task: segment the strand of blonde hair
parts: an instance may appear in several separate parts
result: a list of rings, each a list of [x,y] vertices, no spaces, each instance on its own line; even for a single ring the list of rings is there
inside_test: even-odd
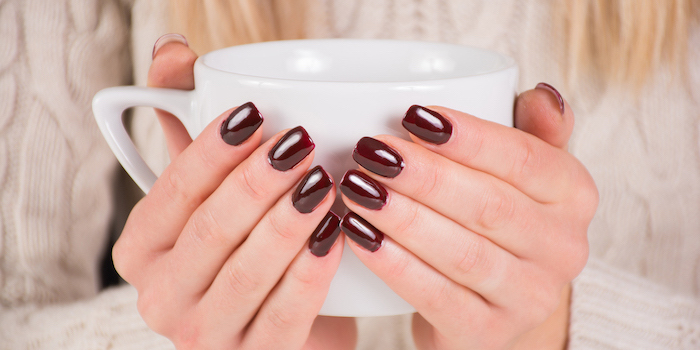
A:
[[[570,86],[575,86],[581,78],[590,74],[596,75],[604,81],[621,83],[639,87],[660,67],[669,66],[678,73],[683,71],[686,60],[689,28],[692,20],[697,13],[697,0],[569,0],[563,1],[553,0],[554,15],[564,34],[566,52],[565,73]],[[182,33],[188,38],[193,49],[200,54],[216,49],[234,45],[273,40],[304,38],[305,13],[308,5],[306,0],[172,0],[172,30]]]
[[[688,34],[693,17],[696,12],[692,0],[570,0],[557,3],[553,15],[559,20],[565,34],[566,46],[566,75],[571,86],[575,86],[582,77],[592,73],[597,75],[605,81],[641,87],[655,70],[665,66],[670,67],[678,73],[684,70],[687,57]]]
[[[171,5],[171,28],[175,31],[185,35],[194,51],[200,54],[216,49],[236,45],[274,40],[293,39],[299,39],[304,37],[304,24],[306,8],[304,0],[172,0]]]

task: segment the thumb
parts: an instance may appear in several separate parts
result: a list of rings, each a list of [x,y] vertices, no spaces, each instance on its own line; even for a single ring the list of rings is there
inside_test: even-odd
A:
[[[573,130],[574,122],[574,116],[571,109],[555,88],[548,84],[544,83],[539,83],[535,89],[526,91],[520,94],[516,100],[514,112],[514,123],[515,127],[523,131],[531,134],[554,146],[562,149],[566,149],[570,137]]]
[[[148,86],[152,87],[190,90],[194,88],[194,79],[193,68],[197,55],[188,47],[186,39],[181,34],[165,34],[156,41],[153,51],[153,60],[148,73]],[[156,113],[165,135],[170,158],[173,159],[183,151],[192,141],[184,126],[175,116],[162,110],[156,109]]]

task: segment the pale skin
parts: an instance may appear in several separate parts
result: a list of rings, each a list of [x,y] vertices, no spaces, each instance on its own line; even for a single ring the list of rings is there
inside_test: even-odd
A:
[[[566,345],[570,281],[583,269],[587,255],[586,231],[597,205],[597,190],[588,172],[566,149],[574,118],[568,104],[562,116],[556,98],[548,91],[534,88],[519,95],[514,113],[516,128],[503,127],[448,108],[430,106],[452,122],[455,130],[447,143],[438,146],[413,137],[411,142],[388,136],[375,136],[400,153],[407,166],[392,180],[361,169],[384,185],[389,194],[387,204],[379,210],[368,210],[344,197],[345,205],[387,234],[379,250],[370,252],[351,241],[350,247],[362,261],[418,311],[413,318],[413,337],[419,349],[563,349]],[[343,250],[343,234],[324,258],[311,255],[306,242],[335,199],[333,190],[311,214],[295,212],[289,196],[312,163],[313,152],[293,169],[281,173],[267,163],[266,154],[283,132],[261,144],[261,127],[239,147],[223,143],[217,129],[228,113],[217,118],[193,141],[176,118],[158,110],[172,162],[150,192],[132,212],[113,253],[118,272],[139,291],[138,309],[149,327],[171,339],[179,349],[354,349],[357,333],[353,318],[317,317]],[[172,41],[159,49],[148,76],[150,86],[193,89],[192,65],[197,56],[184,44]]]

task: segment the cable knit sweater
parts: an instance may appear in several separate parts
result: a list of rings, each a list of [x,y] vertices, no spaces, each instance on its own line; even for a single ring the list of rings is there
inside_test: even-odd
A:
[[[378,0],[368,1],[319,0],[309,13],[309,37],[391,38],[446,41],[494,49],[515,57],[521,69],[520,88],[525,91],[543,80],[560,88],[576,114],[576,126],[569,148],[592,172],[602,196],[598,212],[590,228],[591,260],[573,285],[569,345],[573,349],[700,349],[700,129],[700,29],[691,32],[688,76],[679,80],[662,71],[638,95],[605,88],[595,81],[585,81],[574,89],[566,89],[562,73],[563,41],[551,24],[549,1]],[[153,41],[166,31],[167,0],[0,0],[0,231],[0,349],[149,349],[172,348],[170,341],[150,331],[136,312],[136,292],[128,284],[99,291],[99,261],[104,255],[111,222],[124,185],[116,182],[118,165],[98,131],[89,109],[93,94],[104,87],[145,81]],[[359,319],[360,349],[411,349],[410,316]],[[161,170],[167,163],[166,151],[155,119],[148,110],[135,112],[133,137],[149,163]]]

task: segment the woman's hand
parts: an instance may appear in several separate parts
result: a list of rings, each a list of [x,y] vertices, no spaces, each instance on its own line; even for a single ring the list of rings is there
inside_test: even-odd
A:
[[[554,91],[541,85],[519,96],[515,111],[516,125],[534,134],[485,121],[447,108],[413,106],[406,114],[404,125],[412,134],[413,143],[389,136],[361,139],[353,156],[362,167],[360,171],[349,171],[340,183],[343,199],[352,211],[342,222],[343,232],[354,241],[350,247],[366,265],[418,311],[413,320],[414,339],[420,349],[500,349],[526,346],[538,338],[527,334],[556,314],[556,320],[544,323],[558,338],[548,345],[563,347],[566,336],[566,299],[569,282],[582,270],[588,256],[587,229],[597,207],[598,193],[585,167],[564,149],[573,126],[573,115]]]
[[[317,317],[341,257],[343,242],[333,243],[339,235],[338,218],[330,214],[329,209],[335,198],[334,183],[320,166],[307,172],[313,157],[313,143],[304,130],[299,128],[279,133],[260,146],[262,117],[252,103],[227,111],[210,123],[194,141],[190,140],[184,129],[172,116],[158,112],[167,137],[172,161],[147,195],[135,206],[113,251],[115,265],[121,276],[139,291],[138,310],[150,328],[172,340],[179,349],[292,349],[337,346],[339,338],[345,341],[345,348],[354,347],[354,321]],[[170,42],[159,48],[149,75],[150,85],[191,89],[191,68],[196,56],[182,43]]]

